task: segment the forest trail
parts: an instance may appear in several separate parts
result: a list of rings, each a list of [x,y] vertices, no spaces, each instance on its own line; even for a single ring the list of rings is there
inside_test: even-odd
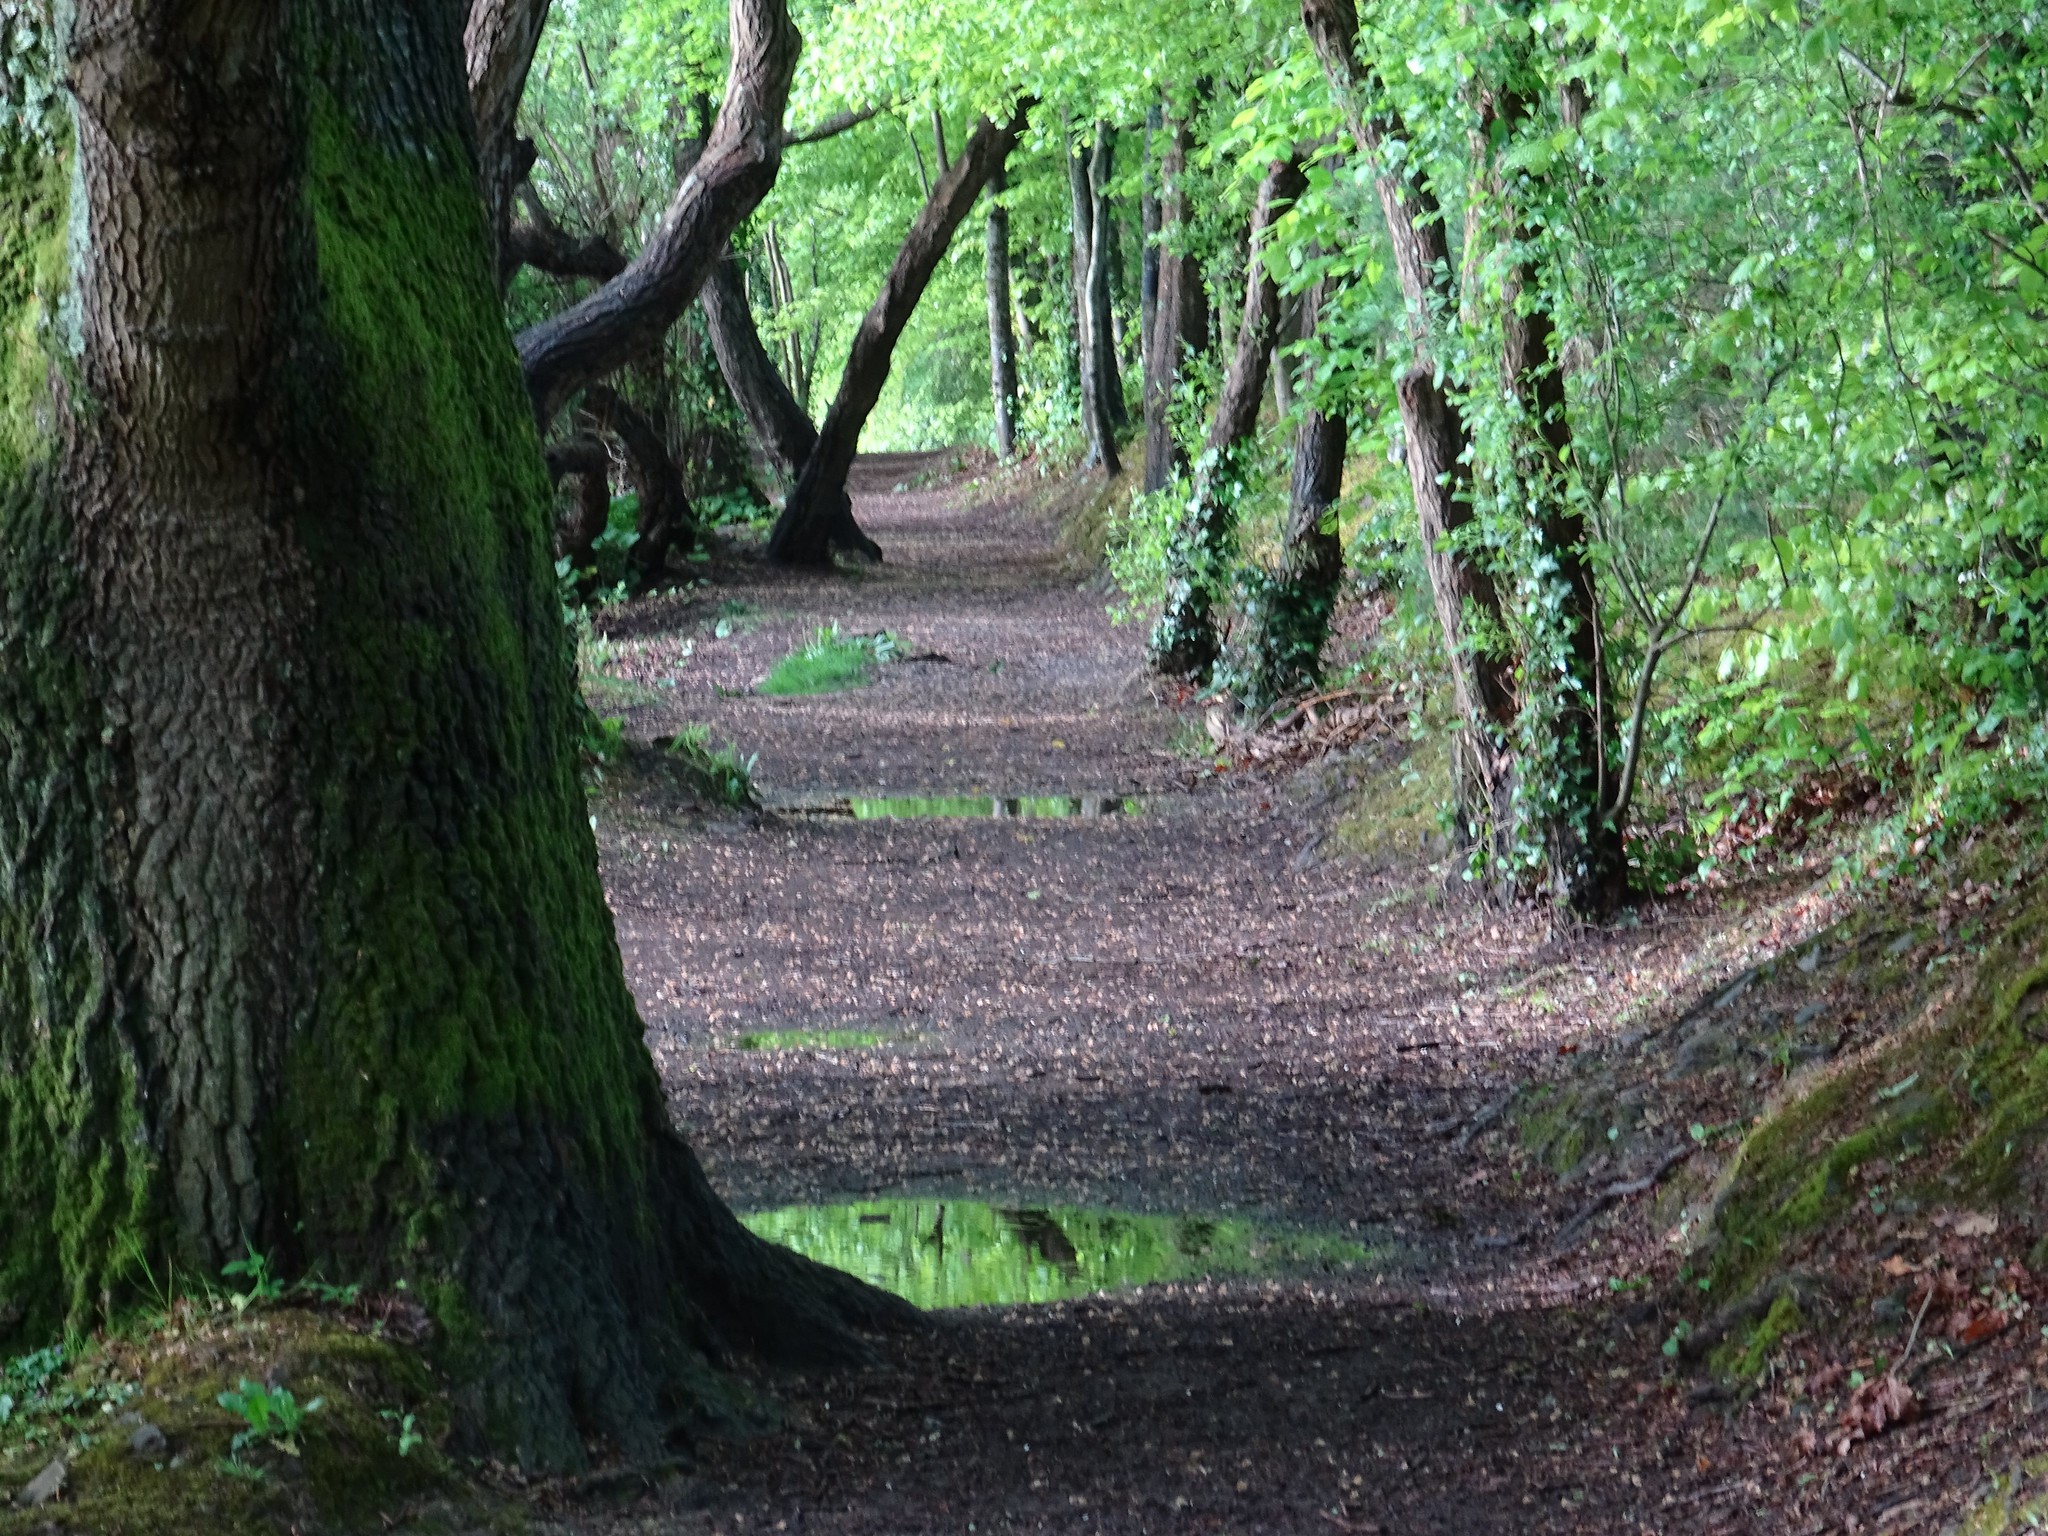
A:
[[[619,1530],[1452,1532],[1776,1529],[1756,1483],[1727,1475],[1713,1422],[1677,1442],[1639,1406],[1658,1374],[1657,1320],[1608,1296],[1598,1244],[1557,1261],[1547,1240],[1576,1201],[1521,1185],[1499,1140],[1458,1134],[1586,1025],[1626,1005],[1631,975],[1696,945],[1689,922],[1556,939],[1540,918],[1447,898],[1420,864],[1316,858],[1320,779],[1210,781],[1168,747],[1177,722],[1143,687],[1141,629],[1110,626],[1098,591],[1077,589],[1035,485],[969,489],[935,457],[863,459],[855,504],[888,564],[831,582],[759,572],[629,607],[608,626],[636,737],[702,721],[752,754],[770,814],[675,828],[632,810],[605,816],[599,835],[623,953],[675,1111],[722,1192],[743,1212],[889,1196],[1278,1222],[1358,1245],[1365,1259],[1281,1277],[1185,1282],[1056,1303],[952,1312],[853,1379],[768,1382],[788,1419],[757,1439],[709,1444],[699,1468],[621,1513]],[[904,653],[869,688],[805,698],[763,698],[745,690],[818,625],[895,633]],[[1054,819],[860,820],[819,808],[882,793],[1137,797],[1135,813]],[[744,1035],[825,1031],[836,1040],[743,1049]]]

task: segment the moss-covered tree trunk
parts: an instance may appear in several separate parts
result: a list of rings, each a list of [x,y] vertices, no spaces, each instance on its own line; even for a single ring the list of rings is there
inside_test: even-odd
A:
[[[1202,457],[1195,467],[1191,497],[1173,537],[1168,593],[1149,640],[1149,664],[1158,675],[1206,682],[1222,649],[1213,609],[1223,591],[1242,490],[1271,358],[1279,305],[1278,289],[1262,258],[1262,246],[1277,215],[1300,195],[1306,184],[1298,155],[1271,162],[1258,191],[1249,230],[1245,304],[1233,357],[1218,398]]]
[[[0,1345],[95,1321],[165,1260],[205,1275],[254,1244],[285,1266],[387,1287],[403,1278],[434,1313],[466,1440],[544,1467],[578,1464],[592,1435],[641,1453],[719,1401],[710,1363],[739,1348],[790,1358],[845,1353],[855,1326],[901,1316],[886,1298],[753,1239],[714,1195],[669,1118],[622,972],[572,751],[573,683],[547,555],[548,486],[531,408],[497,306],[455,10],[411,0],[311,0],[289,16],[264,0],[84,0],[74,22],[75,141],[6,147],[0,166],[11,217],[0,230],[0,928]]]

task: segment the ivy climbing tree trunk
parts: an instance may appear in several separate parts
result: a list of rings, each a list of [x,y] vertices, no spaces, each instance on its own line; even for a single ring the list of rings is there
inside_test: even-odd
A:
[[[1236,514],[1267,377],[1279,307],[1278,289],[1262,258],[1262,246],[1275,217],[1301,194],[1306,184],[1298,156],[1272,162],[1259,188],[1250,225],[1244,309],[1232,361],[1220,392],[1201,459],[1196,463],[1191,497],[1173,540],[1167,597],[1149,642],[1149,665],[1161,676],[1206,682],[1222,649],[1214,614],[1235,531]]]
[[[1146,438],[1144,490],[1157,492],[1187,468],[1185,456],[1171,429],[1170,406],[1184,360],[1208,349],[1207,302],[1196,266],[1182,248],[1189,205],[1182,185],[1190,144],[1190,131],[1185,119],[1174,119],[1169,126],[1159,174],[1161,186],[1156,313],[1149,333],[1144,402]]]
[[[837,393],[813,449],[766,542],[769,558],[784,564],[819,566],[829,563],[831,547],[854,522],[845,486],[862,429],[885,384],[895,346],[948,244],[992,175],[1003,165],[1024,129],[1026,111],[1021,105],[1004,126],[982,117],[959,154],[938,181],[913,222],[879,294],[857,330]]]
[[[516,346],[537,419],[545,427],[577,391],[654,347],[697,295],[715,265],[724,257],[730,236],[771,189],[780,167],[785,108],[802,40],[783,0],[730,0],[728,29],[731,60],[724,93],[711,133],[640,251],[619,275],[577,303],[520,333]]]
[[[1295,434],[1288,517],[1283,533],[1280,568],[1263,582],[1253,605],[1243,688],[1245,702],[1257,708],[1316,687],[1319,678],[1321,655],[1342,579],[1344,556],[1335,514],[1342,487],[1347,428],[1345,418],[1309,407],[1303,411]],[[1313,335],[1323,302],[1320,282],[1303,297],[1299,325],[1304,335]]]
[[[1390,107],[1376,106],[1387,94],[1356,52],[1358,19],[1353,0],[1302,0],[1303,21],[1359,147],[1377,162],[1376,187],[1406,308],[1414,358],[1396,387],[1420,535],[1462,728],[1453,744],[1453,788],[1457,810],[1469,836],[1497,842],[1510,831],[1513,813],[1513,760],[1509,745],[1517,710],[1512,661],[1487,639],[1506,634],[1498,590],[1490,573],[1457,538],[1476,518],[1472,497],[1469,436],[1459,404],[1446,385],[1433,337],[1434,328],[1458,309],[1454,274],[1441,207],[1407,149],[1408,131]]]
[[[457,1408],[457,1445],[552,1469],[580,1465],[593,1438],[640,1456],[721,1411],[712,1362],[741,1349],[787,1360],[846,1358],[902,1306],[752,1237],[716,1197],[669,1117],[619,960],[572,746],[575,697],[547,545],[548,484],[533,415],[503,328],[474,156],[458,12],[396,0],[82,1],[75,16],[76,143],[0,148],[10,206],[31,213],[0,228],[0,260],[27,279],[0,290],[0,371],[31,384],[0,423],[0,1200],[0,1346],[91,1324],[171,1259],[204,1276],[253,1243],[281,1266],[382,1288],[404,1279],[433,1313]],[[41,351],[59,307],[69,315],[62,357]]]
[[[1003,167],[998,167],[989,180],[985,241],[985,282],[990,345],[991,386],[996,446],[999,456],[1007,460],[1015,453],[1018,388],[1016,345],[1011,322],[1012,308],[1008,210],[1002,200],[1007,185]]]

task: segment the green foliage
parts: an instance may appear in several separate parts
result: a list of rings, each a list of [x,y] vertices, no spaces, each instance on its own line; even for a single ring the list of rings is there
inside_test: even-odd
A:
[[[875,667],[894,659],[898,649],[894,635],[884,632],[868,635],[842,635],[837,624],[817,630],[810,639],[777,662],[756,690],[766,695],[797,695],[818,694],[862,687],[874,682]]]
[[[221,1407],[240,1417],[247,1427],[236,1432],[231,1442],[231,1455],[251,1446],[266,1446],[293,1456],[300,1455],[302,1431],[307,1418],[324,1407],[324,1399],[316,1397],[302,1406],[287,1387],[273,1387],[242,1377],[236,1389],[219,1393],[216,1400]]]
[[[711,803],[736,808],[752,807],[759,803],[751,775],[757,759],[751,755],[743,759],[731,743],[716,747],[711,744],[709,726],[697,724],[686,728],[670,740],[665,750],[670,759],[682,767]]]

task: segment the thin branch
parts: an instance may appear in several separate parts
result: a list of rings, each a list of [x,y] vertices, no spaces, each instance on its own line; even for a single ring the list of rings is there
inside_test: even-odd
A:
[[[821,142],[842,134],[873,119],[886,109],[885,105],[877,104],[855,110],[851,109],[836,112],[808,130],[784,134],[781,142],[784,148]]]

